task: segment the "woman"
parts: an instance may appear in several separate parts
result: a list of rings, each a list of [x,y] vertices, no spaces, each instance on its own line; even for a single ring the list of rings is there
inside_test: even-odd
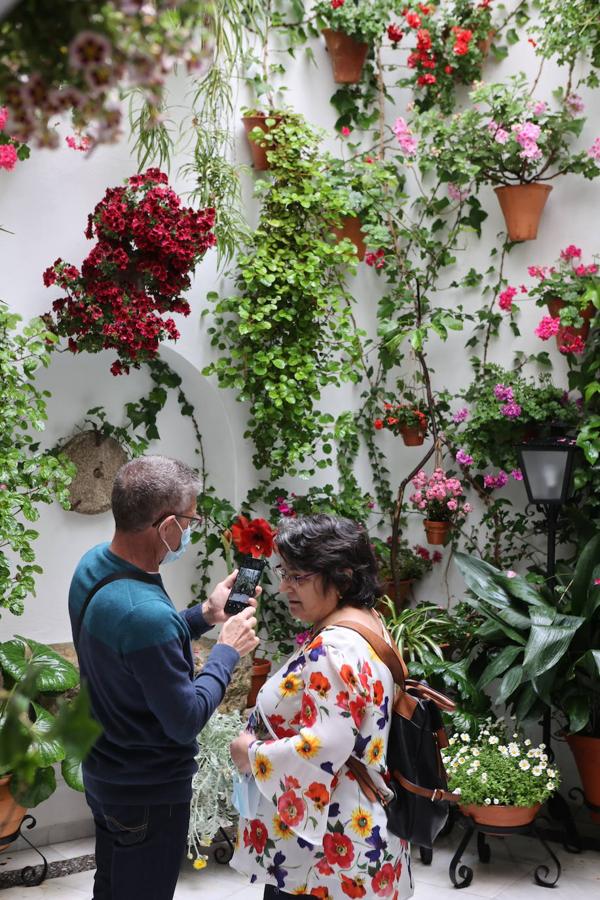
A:
[[[236,850],[231,864],[254,882],[265,883],[264,898],[315,897],[330,900],[379,897],[403,900],[413,893],[408,844],[388,832],[383,807],[365,796],[345,762],[352,755],[365,763],[375,784],[387,795],[383,774],[386,770],[386,750],[394,688],[392,675],[362,636],[335,623],[350,619],[382,635],[385,631],[372,607],[380,593],[375,559],[366,532],[354,522],[325,515],[288,519],[279,527],[275,545],[281,558],[281,591],[287,594],[292,616],[313,626],[310,638],[262,688],[248,729],[231,742],[231,756],[240,772],[251,773],[260,792],[254,818],[240,820]]]

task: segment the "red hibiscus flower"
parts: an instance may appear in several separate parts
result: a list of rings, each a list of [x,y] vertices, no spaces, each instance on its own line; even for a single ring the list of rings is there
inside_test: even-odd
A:
[[[313,725],[317,719],[317,707],[315,702],[309,694],[304,693],[302,700],[301,724],[304,726],[309,727]]]
[[[352,898],[361,898],[365,896],[366,890],[363,885],[361,878],[349,878],[343,874],[341,874],[342,888],[343,893]]]
[[[353,862],[354,856],[354,847],[350,838],[345,835],[336,832],[325,834],[323,840],[323,847],[327,861],[332,865],[336,865],[342,868],[349,868]]]
[[[309,786],[308,790],[304,792],[304,796],[313,802],[319,811],[321,811],[329,804],[330,796],[329,792],[323,783],[313,782]]]
[[[394,891],[395,873],[394,867],[389,863],[385,863],[373,878],[371,883],[373,889],[376,894],[382,897],[390,896]]]
[[[268,836],[267,830],[264,825],[260,820],[256,819],[250,822],[249,836],[249,842],[257,854],[263,854]]]
[[[257,559],[262,556],[269,557],[273,551],[273,541],[275,534],[268,522],[261,518],[250,520],[241,514],[232,526],[232,538],[235,545],[241,553],[250,554]]]
[[[286,825],[293,827],[299,824],[303,818],[306,810],[306,804],[292,789],[284,793],[280,798],[278,802],[278,811],[281,818]]]
[[[352,718],[357,728],[360,728],[366,712],[366,702],[362,696],[358,696],[356,700],[349,702],[349,710],[352,716]]]

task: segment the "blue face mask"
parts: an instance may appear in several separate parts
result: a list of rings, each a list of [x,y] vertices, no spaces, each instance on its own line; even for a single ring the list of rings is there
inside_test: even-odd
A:
[[[175,550],[171,549],[161,534],[161,539],[167,548],[168,551],[165,555],[160,564],[164,564],[171,563],[177,560],[182,556],[190,542],[191,536],[191,528],[189,525],[184,531],[176,520],[175,520],[181,532],[181,538],[179,547]]]

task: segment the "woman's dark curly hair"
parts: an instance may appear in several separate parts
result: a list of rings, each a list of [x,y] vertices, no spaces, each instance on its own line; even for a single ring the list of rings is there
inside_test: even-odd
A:
[[[383,592],[378,576],[376,559],[367,533],[363,526],[351,520],[323,514],[284,519],[279,525],[275,540],[276,549],[286,565],[302,571],[320,574],[325,589],[334,586],[340,594],[339,606],[373,607]]]

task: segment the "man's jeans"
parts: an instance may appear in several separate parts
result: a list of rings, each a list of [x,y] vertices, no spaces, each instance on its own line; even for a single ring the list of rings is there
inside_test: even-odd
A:
[[[186,844],[190,809],[189,803],[168,805],[140,806],[104,804],[85,794],[96,824],[96,867],[93,900],[172,900]]]

